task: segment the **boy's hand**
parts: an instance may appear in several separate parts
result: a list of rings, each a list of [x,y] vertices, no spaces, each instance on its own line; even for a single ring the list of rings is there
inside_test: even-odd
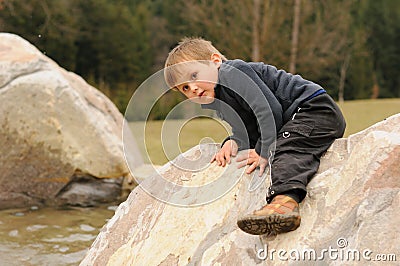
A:
[[[221,149],[215,154],[211,160],[211,163],[215,161],[217,162],[219,166],[223,166],[223,167],[227,164],[225,163],[230,163],[231,159],[231,156],[236,156],[238,151],[238,147],[237,143],[233,140],[229,140],[227,141],[226,141]]]
[[[253,172],[256,168],[258,166],[260,167],[259,176],[262,176],[268,164],[268,160],[258,155],[255,149],[250,149],[246,151],[248,152],[246,153],[248,154],[244,153],[238,156],[236,160],[238,162],[242,162],[238,165],[238,169],[247,165],[250,165],[246,171],[247,175]]]

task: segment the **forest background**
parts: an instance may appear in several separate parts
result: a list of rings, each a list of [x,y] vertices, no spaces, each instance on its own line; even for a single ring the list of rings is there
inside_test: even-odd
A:
[[[28,1],[12,0],[0,0],[0,31],[18,34],[32,43],[61,66],[80,75],[87,81],[107,95],[123,114],[130,98],[139,85],[151,75],[162,68],[168,52],[185,36],[200,36],[211,41],[228,59],[238,58],[250,61],[261,61],[300,75],[320,84],[338,101],[359,99],[400,97],[400,0],[222,0],[218,1],[204,0],[32,0]],[[162,98],[162,103],[152,111],[150,119],[162,119],[181,98],[176,92]]]

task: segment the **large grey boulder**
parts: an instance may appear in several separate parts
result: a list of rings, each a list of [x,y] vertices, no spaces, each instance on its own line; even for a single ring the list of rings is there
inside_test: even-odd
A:
[[[244,174],[242,169],[237,170],[234,163],[227,168],[221,168],[214,164],[197,172],[187,171],[170,163],[159,169],[159,174],[168,180],[175,181],[177,189],[164,189],[165,195],[158,194],[158,200],[151,191],[163,190],[163,183],[156,174],[148,178],[132,191],[127,200],[119,206],[113,218],[104,226],[80,265],[251,265],[300,264],[304,265],[317,264],[323,265],[332,264],[380,264],[376,256],[383,254],[386,260],[393,260],[393,254],[400,260],[400,216],[398,212],[400,201],[400,113],[390,118],[346,139],[339,139],[331,147],[322,159],[319,171],[308,186],[308,195],[301,205],[302,224],[296,231],[276,236],[253,236],[242,232],[236,225],[237,218],[263,205],[265,201],[266,186],[262,186],[253,192],[248,191],[252,178]],[[179,185],[195,186],[212,182],[216,178],[231,178],[235,180],[231,189],[227,184],[226,194],[216,200],[209,190],[197,190],[197,195]],[[186,153],[186,157],[194,158],[199,156],[200,149],[207,158],[207,149],[196,147]],[[200,204],[209,194],[211,202],[207,204]],[[179,206],[178,202],[185,203],[191,207]]]
[[[120,196],[122,179],[129,174],[124,158],[122,140],[123,117],[111,101],[100,92],[88,84],[79,76],[63,69],[28,42],[16,35],[0,32],[0,209],[30,205],[55,204],[93,205],[100,202],[115,200]],[[136,158],[138,165],[144,163],[136,147],[128,149],[130,158]]]

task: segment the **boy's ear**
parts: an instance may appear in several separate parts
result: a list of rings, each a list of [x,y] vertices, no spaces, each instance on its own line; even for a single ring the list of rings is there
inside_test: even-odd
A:
[[[220,54],[216,53],[213,53],[211,56],[211,61],[215,63],[220,63],[218,64],[222,63],[222,59]]]

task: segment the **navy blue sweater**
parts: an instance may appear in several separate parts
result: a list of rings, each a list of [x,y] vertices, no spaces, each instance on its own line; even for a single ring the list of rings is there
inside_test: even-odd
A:
[[[249,62],[245,62],[241,60],[229,60],[222,63],[219,70],[218,82],[215,88],[215,101],[209,104],[203,104],[202,108],[216,110],[219,117],[229,123],[232,128],[233,135],[227,138],[235,140],[238,144],[240,149],[254,148],[258,154],[265,158],[268,158],[268,147],[272,144],[276,137],[277,133],[284,124],[289,121],[301,103],[321,93],[325,92],[322,87],[310,81],[304,79],[299,75],[294,75],[278,69],[273,66],[262,63]]]

